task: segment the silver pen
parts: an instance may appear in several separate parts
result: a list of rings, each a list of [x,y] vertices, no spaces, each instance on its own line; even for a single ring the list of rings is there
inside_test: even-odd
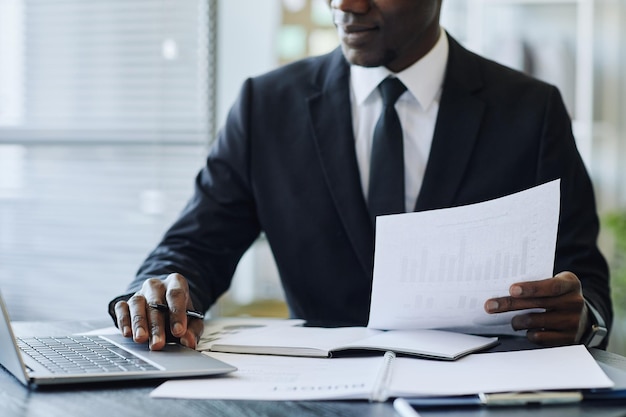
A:
[[[169,309],[168,305],[164,304],[156,303],[149,303],[148,306],[157,310],[161,312],[165,312],[169,311]],[[186,313],[187,317],[200,319],[202,320],[205,318],[204,314],[198,311],[192,310],[186,310]]]
[[[420,417],[420,414],[403,398],[397,397],[393,402],[393,406],[397,413],[402,417]]]

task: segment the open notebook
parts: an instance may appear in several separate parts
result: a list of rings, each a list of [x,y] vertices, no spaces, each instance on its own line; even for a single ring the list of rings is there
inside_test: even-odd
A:
[[[191,377],[221,374],[236,371],[235,367],[196,351],[177,344],[168,344],[163,351],[150,351],[146,345],[137,344],[121,335],[93,336],[80,336],[76,335],[15,338],[5,303],[0,293],[0,310],[2,314],[2,321],[0,325],[0,364],[25,385],[51,385],[122,380],[157,379],[168,379],[178,377]]]
[[[454,360],[468,354],[494,345],[498,339],[494,337],[485,337],[439,330],[400,330],[384,331],[360,327],[323,328],[319,327],[285,326],[276,325],[243,331],[235,335],[223,337],[205,346],[213,352],[268,354],[289,356],[328,357],[355,351],[391,351],[401,354],[445,360]]]

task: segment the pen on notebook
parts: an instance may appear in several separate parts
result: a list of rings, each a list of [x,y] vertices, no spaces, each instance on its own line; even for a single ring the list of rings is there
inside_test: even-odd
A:
[[[169,307],[165,304],[155,303],[150,303],[147,305],[151,308],[157,309],[158,311],[165,312],[169,311]],[[204,315],[200,312],[192,310],[186,310],[186,315],[191,318],[205,319]]]
[[[396,398],[393,403],[394,408],[398,414],[402,417],[420,417],[420,415],[405,399],[401,398]]]
[[[383,362],[376,379],[370,400],[375,401],[383,402],[388,399],[388,395],[387,391],[392,371],[392,364],[396,356],[394,352],[388,350],[383,357]]]

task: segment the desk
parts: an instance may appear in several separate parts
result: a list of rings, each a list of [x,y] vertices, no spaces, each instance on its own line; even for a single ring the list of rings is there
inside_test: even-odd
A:
[[[279,417],[283,416],[296,417],[318,416],[339,417],[398,417],[390,403],[369,403],[365,401],[345,401],[291,402],[188,400],[152,399],[148,395],[158,382],[122,383],[102,385],[84,385],[80,387],[29,390],[4,370],[0,370],[0,417],[159,417],[258,416]],[[453,410],[421,410],[420,414],[425,417],[443,416],[448,417],[503,417],[540,416],[557,417],[567,416],[620,417],[626,416],[626,406],[590,405],[578,405],[499,409],[473,408]],[[14,331],[21,336],[40,334],[56,335],[86,331],[111,325],[109,321],[93,322],[20,322],[14,323]]]

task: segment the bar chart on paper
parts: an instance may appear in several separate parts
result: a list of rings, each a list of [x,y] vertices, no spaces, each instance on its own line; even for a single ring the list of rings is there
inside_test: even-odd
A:
[[[401,261],[401,282],[419,282],[423,283],[441,280],[449,283],[460,282],[490,281],[505,277],[525,276],[528,270],[529,242],[530,238],[526,236],[522,238],[521,245],[513,250],[498,249],[492,254],[488,254],[483,260],[477,260],[469,255],[467,245],[468,238],[464,237],[460,240],[457,253],[442,253],[438,255],[438,259],[433,259],[427,246],[422,248],[418,258],[404,256]]]
[[[500,325],[509,322],[512,314],[489,315],[484,312],[483,304],[490,297],[506,295],[511,284],[515,282],[547,278],[552,275],[559,213],[559,180],[518,193],[478,204],[432,211],[379,217],[377,232],[370,327],[403,329],[421,327],[426,328],[475,327]]]
[[[536,257],[529,253],[529,241],[536,240],[526,235],[513,245],[506,245],[503,238],[497,239],[501,244],[491,250],[480,252],[478,243],[468,246],[469,237],[463,236],[458,242],[458,247],[449,246],[443,251],[437,251],[428,245],[422,247],[418,259],[407,254],[402,257],[399,278],[399,284],[406,289],[402,307],[408,316],[418,315],[420,319],[426,321],[429,328],[434,319],[441,321],[437,327],[458,326],[457,316],[467,318],[478,312],[480,317],[474,317],[474,323],[463,323],[464,326],[476,324],[477,319],[480,324],[497,324],[508,319],[502,316],[482,316],[483,303],[489,297],[504,294],[511,283],[524,280],[537,279],[548,275],[534,275],[527,273],[533,270],[529,263],[529,257],[535,261]]]

